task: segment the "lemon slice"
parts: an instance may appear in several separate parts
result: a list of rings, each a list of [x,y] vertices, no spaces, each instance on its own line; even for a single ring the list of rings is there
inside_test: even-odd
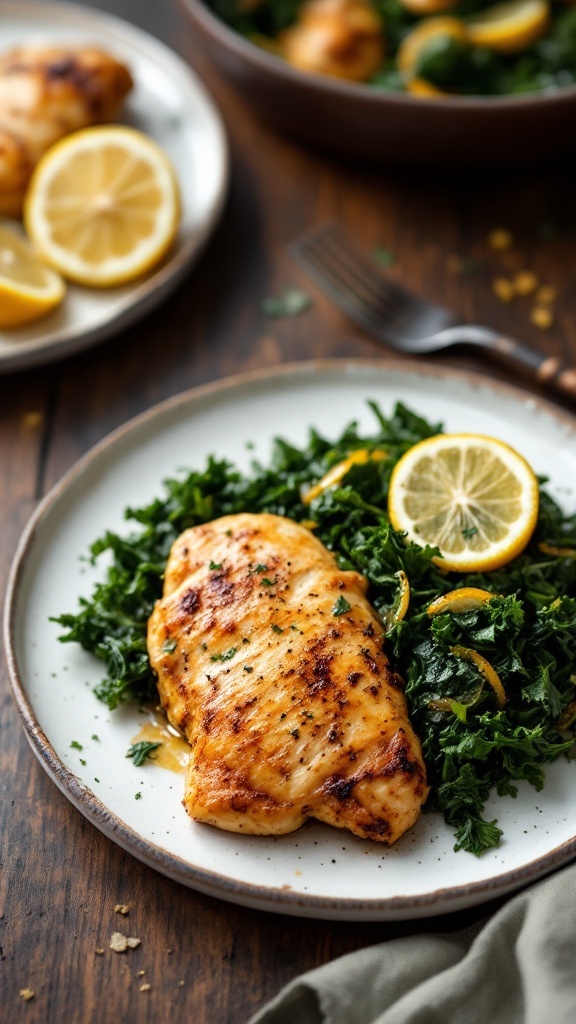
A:
[[[383,451],[363,449],[359,449],[354,451],[342,461],[336,464],[315,484],[302,496],[303,503],[308,504],[325,491],[334,486],[342,480],[353,466],[365,464],[370,461],[379,461],[387,458],[387,454]]]
[[[450,16],[436,16],[422,19],[402,40],[399,47],[397,57],[397,65],[404,77],[408,79],[414,76],[414,70],[422,52],[430,43],[434,39],[440,37],[448,37],[462,43],[466,43],[468,39],[466,26],[460,19]],[[414,91],[424,95],[424,88],[420,84]],[[431,90],[427,90],[427,94],[432,95],[433,86]]]
[[[540,542],[538,545],[538,549],[545,554],[552,557],[576,557],[576,549],[571,547],[559,547],[555,545],[548,544],[547,542]]]
[[[465,661],[474,666],[494,691],[497,707],[500,711],[504,708],[507,702],[507,696],[500,678],[498,674],[489,662],[475,650],[457,645],[450,648],[450,652],[456,657],[460,658]]]
[[[85,285],[101,287],[121,284],[142,275],[160,261],[174,242],[179,220],[179,192],[175,173],[167,155],[155,142],[141,132],[122,126],[101,126],[75,132],[52,147],[39,162],[32,177],[25,203],[24,218],[26,229],[43,257],[66,277]]]
[[[537,521],[539,496],[537,479],[529,465],[519,453],[498,439],[474,434],[445,434],[427,439],[409,449],[396,464],[390,479],[388,505],[389,518],[394,528],[407,534],[408,538],[418,544],[439,547],[442,556],[440,563],[444,568],[466,572],[494,570],[516,557],[528,543]]]
[[[445,91],[438,88],[423,78],[415,77],[408,80],[406,84],[406,89],[411,94],[426,98],[443,97],[451,95]]]
[[[435,599],[426,609],[428,615],[433,616],[447,612],[456,614],[478,609],[496,595],[480,588],[464,587],[452,591]]]
[[[550,7],[547,0],[510,0],[487,9],[468,22],[466,26],[468,38],[472,44],[500,52],[513,54],[525,50],[547,32],[550,22]]]
[[[433,15],[450,10],[458,5],[461,0],[400,0],[401,6],[407,10],[413,15],[423,17],[429,15]]]
[[[396,625],[405,618],[409,607],[411,594],[409,581],[406,574],[403,570],[399,570],[394,575],[398,579],[399,583],[398,591],[395,602],[385,615],[383,621],[386,634]]]
[[[0,224],[0,328],[20,326],[39,318],[45,315],[61,303],[65,293],[65,285],[60,275],[47,267],[40,261],[27,241],[14,231]]]

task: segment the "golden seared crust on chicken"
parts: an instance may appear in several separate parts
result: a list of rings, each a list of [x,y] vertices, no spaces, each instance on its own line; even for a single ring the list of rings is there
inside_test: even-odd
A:
[[[366,81],[380,66],[384,58],[384,34],[381,19],[370,0],[308,0],[299,8],[297,21],[279,35],[279,42],[284,58],[290,63],[304,70],[317,72],[355,81]]]
[[[20,216],[25,191],[34,167],[44,152],[60,138],[77,129],[109,121],[114,118],[133,83],[130,72],[124,64],[99,49],[27,46],[14,49],[0,57],[0,213],[11,216]]]
[[[267,514],[237,514],[185,531],[174,544],[166,569],[164,596],[156,604],[148,625],[148,648],[163,706],[171,722],[184,731],[192,747],[183,803],[192,818],[227,830],[258,834],[284,834],[296,829],[312,817],[390,845],[415,822],[428,792],[420,745],[410,725],[401,680],[391,672],[383,648],[382,627],[365,596],[367,585],[361,574],[340,570],[332,554],[305,528],[285,518]]]

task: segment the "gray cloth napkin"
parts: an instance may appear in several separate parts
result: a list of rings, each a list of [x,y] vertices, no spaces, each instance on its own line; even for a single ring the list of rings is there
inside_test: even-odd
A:
[[[305,974],[289,983],[271,1002],[251,1018],[250,1024],[576,1024],[576,863],[510,898],[491,918],[450,934],[429,933],[395,939],[346,955]]]

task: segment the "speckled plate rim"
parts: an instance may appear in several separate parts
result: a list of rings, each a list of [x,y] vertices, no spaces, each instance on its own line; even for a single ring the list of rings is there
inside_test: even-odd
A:
[[[32,326],[34,337],[21,338],[4,333],[2,339],[7,348],[0,349],[0,375],[49,363],[87,349],[136,322],[162,302],[179,284],[200,254],[218,222],[226,200],[230,171],[228,140],[220,113],[201,80],[182,58],[162,42],[138,27],[113,15],[77,4],[44,0],[3,0],[0,4],[0,28],[3,19],[22,19],[27,25],[50,23],[52,32],[62,25],[87,36],[102,33],[129,59],[131,53],[159,68],[177,82],[183,94],[188,96],[192,109],[196,106],[210,122],[214,137],[214,191],[197,228],[181,232],[175,249],[158,268],[141,280],[130,286],[109,316],[95,318],[93,325],[87,328],[74,322],[47,333],[42,320]]]
[[[38,529],[45,515],[64,498],[69,488],[86,469],[134,430],[179,407],[255,384],[334,372],[351,373],[373,369],[377,372],[388,371],[486,389],[515,403],[530,401],[576,435],[576,416],[520,388],[495,381],[478,374],[401,360],[354,360],[328,359],[310,361],[247,372],[196,387],[157,404],[119,427],[82,456],[41,501],[23,531],[10,570],[6,594],[3,628],[6,659],[12,692],[30,745],[48,775],[75,807],[105,835],[139,860],[168,877],[201,893],[255,909],[304,917],[339,920],[390,921],[431,917],[472,907],[509,894],[564,866],[576,856],[576,835],[517,869],[506,871],[490,879],[452,887],[443,887],[422,895],[366,899],[327,897],[292,892],[283,888],[245,883],[195,866],[158,845],[143,838],[114,813],[62,762],[36,719],[18,663],[16,651],[16,603],[22,579],[33,550]]]

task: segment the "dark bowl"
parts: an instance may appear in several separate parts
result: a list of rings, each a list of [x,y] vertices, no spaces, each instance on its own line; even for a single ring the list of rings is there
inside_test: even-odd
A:
[[[413,164],[485,165],[500,162],[545,161],[571,151],[576,147],[576,86],[563,88],[551,93],[509,97],[420,98],[412,95],[380,91],[373,87],[300,71],[255,45],[228,27],[200,0],[181,0],[194,33],[195,44],[224,78],[230,81],[259,117],[274,128],[308,144],[348,158],[380,163]]]

